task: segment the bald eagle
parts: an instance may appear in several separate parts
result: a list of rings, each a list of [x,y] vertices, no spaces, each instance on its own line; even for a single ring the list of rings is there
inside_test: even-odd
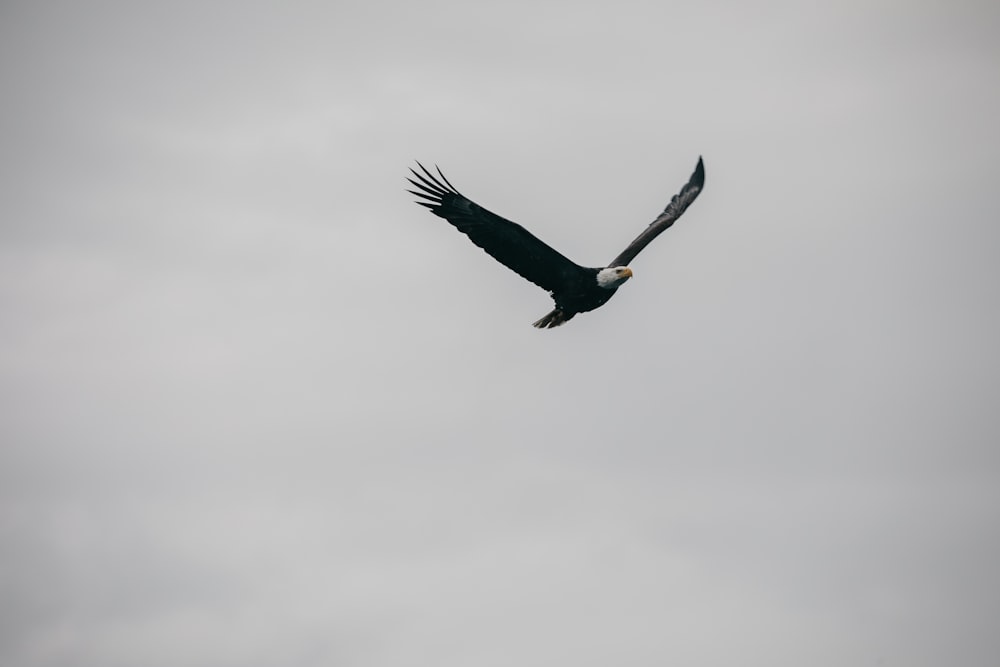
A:
[[[421,199],[416,202],[450,223],[491,256],[526,279],[548,291],[555,302],[555,308],[532,325],[539,328],[552,328],[567,322],[577,314],[593,310],[605,304],[633,274],[627,265],[657,236],[672,225],[695,200],[703,188],[705,175],[703,162],[700,157],[690,180],[671,200],[660,215],[616,257],[605,267],[591,268],[578,265],[540,240],[520,225],[490,212],[459,193],[437,167],[437,177],[417,162],[422,173],[410,168],[414,178],[406,179],[417,189],[407,191]]]

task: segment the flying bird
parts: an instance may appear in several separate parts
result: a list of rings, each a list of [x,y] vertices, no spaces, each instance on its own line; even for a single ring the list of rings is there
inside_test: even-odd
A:
[[[605,304],[633,274],[628,265],[653,239],[672,225],[695,200],[703,188],[705,175],[703,162],[700,156],[696,167],[688,182],[649,226],[606,266],[595,268],[578,265],[536,237],[520,225],[490,212],[458,192],[437,167],[437,177],[417,161],[421,173],[411,168],[414,178],[406,179],[417,189],[407,191],[421,199],[416,201],[467,235],[472,242],[501,263],[531,282],[548,291],[555,302],[555,308],[532,325],[539,328],[552,328],[567,322],[579,313],[591,311]]]

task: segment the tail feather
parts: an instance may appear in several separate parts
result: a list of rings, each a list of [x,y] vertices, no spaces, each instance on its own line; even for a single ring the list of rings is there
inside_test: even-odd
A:
[[[552,311],[537,321],[533,323],[533,326],[537,328],[553,328],[559,326],[568,321],[573,317],[575,313],[567,315],[565,312],[558,308],[557,308]]]

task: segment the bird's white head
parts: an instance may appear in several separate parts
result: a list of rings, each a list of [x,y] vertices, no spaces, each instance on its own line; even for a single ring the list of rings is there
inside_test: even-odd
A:
[[[597,282],[600,287],[607,289],[616,289],[633,275],[632,270],[627,267],[607,267],[598,272],[597,277]]]

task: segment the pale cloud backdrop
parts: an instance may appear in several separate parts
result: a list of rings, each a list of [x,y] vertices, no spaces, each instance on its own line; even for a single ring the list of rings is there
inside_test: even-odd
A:
[[[13,667],[167,667],[748,665],[797,667],[987,665],[1000,660],[1000,262],[1000,86],[1000,10],[991,2],[435,2],[5,2],[0,8],[0,620],[0,664]],[[700,154],[706,159],[707,188],[683,219],[634,260],[635,276],[607,306],[548,332],[529,325],[551,308],[546,294],[497,264],[403,191],[413,159],[438,165],[468,197],[525,225],[579,263],[598,266],[618,253],[684,184]]]

